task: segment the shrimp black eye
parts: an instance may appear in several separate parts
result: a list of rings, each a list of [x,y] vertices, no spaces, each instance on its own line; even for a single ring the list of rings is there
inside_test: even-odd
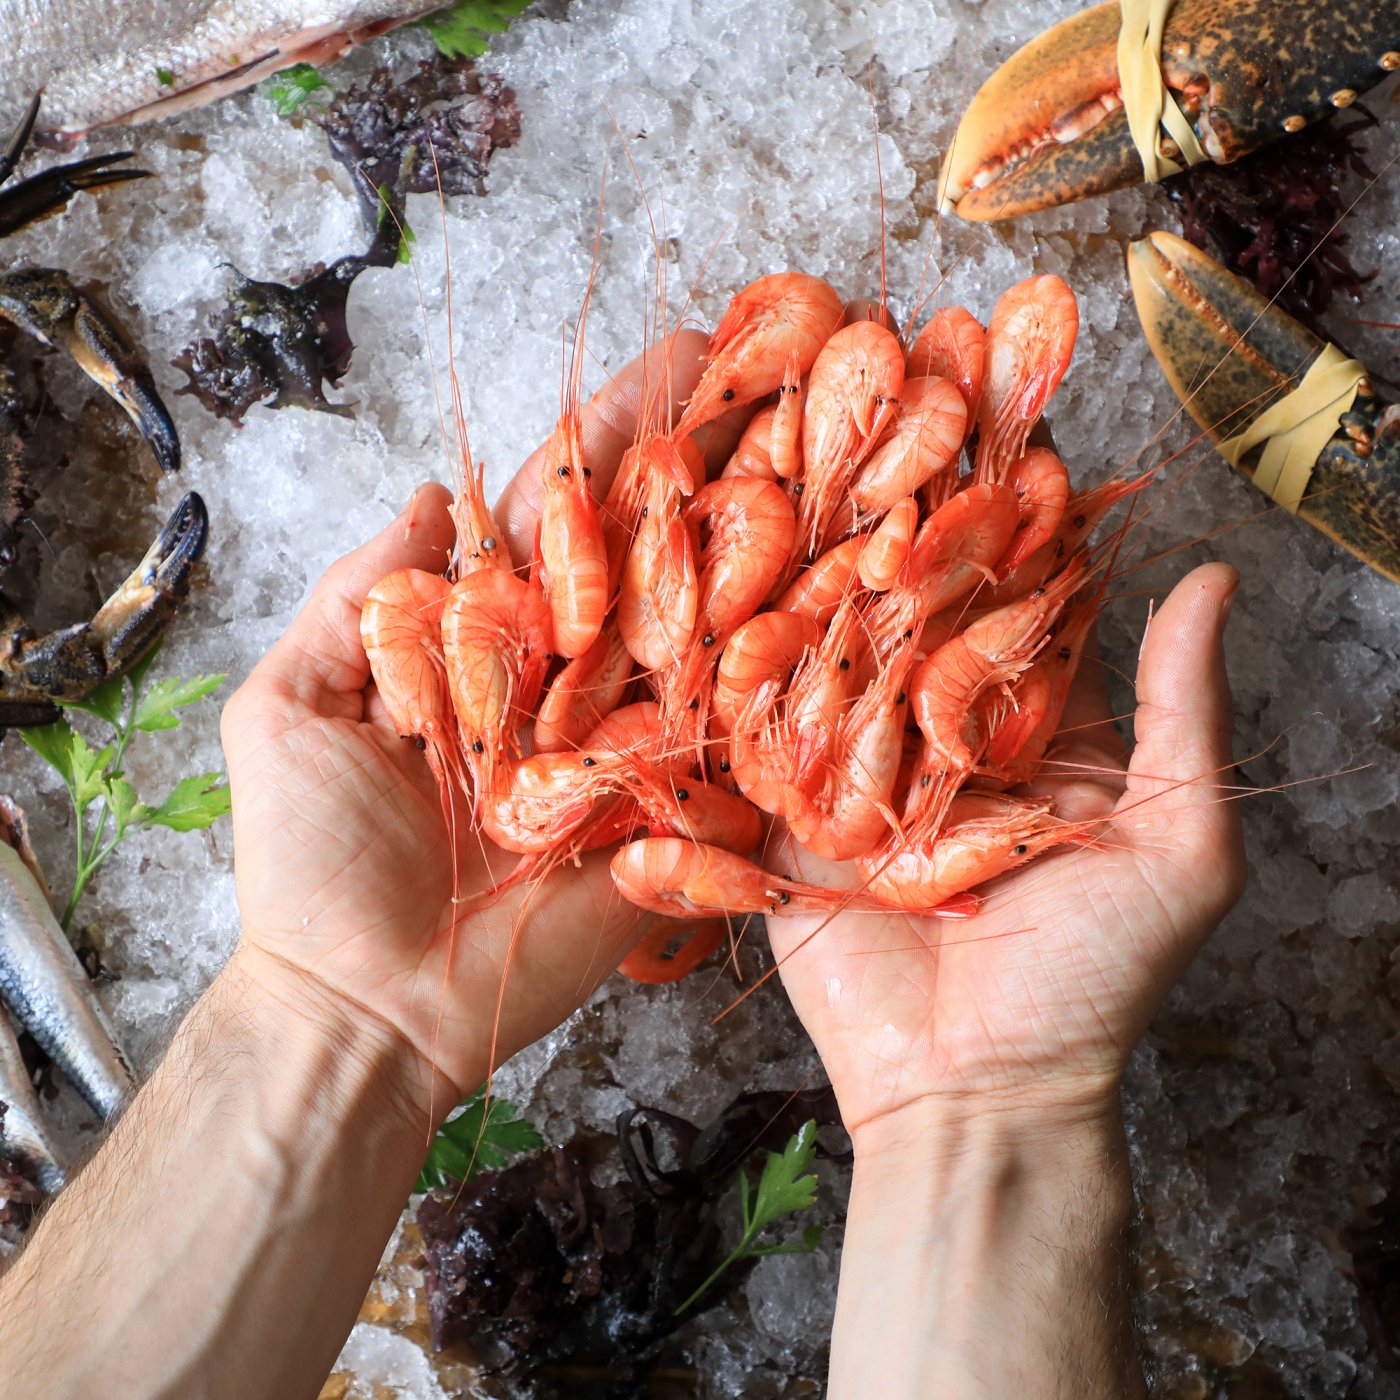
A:
[[[649,511],[649,507],[644,506],[641,511],[642,518],[647,518]]]
[[[1014,853],[1019,856],[1027,854],[1028,850],[1028,846],[1024,844],[1019,844],[1014,849]]]
[[[689,796],[688,790],[684,789],[677,789],[675,794],[679,802],[688,800]]]
[[[844,672],[850,669],[850,661],[846,658],[842,658],[838,664],[840,671]]]
[[[706,634],[702,640],[702,645],[706,647],[712,647],[715,643],[715,637],[711,634]]]
[[[921,787],[926,788],[929,784],[931,780],[930,774],[926,773],[921,775],[920,782]]]
[[[731,388],[723,390],[722,399],[726,402],[731,402],[735,397],[735,391]]]
[[[562,478],[568,478],[571,474],[570,468],[567,466],[560,466],[558,469],[558,476]]]
[[[907,697],[905,691],[900,691],[896,698],[896,704],[904,704]]]
[[[1041,587],[1034,590],[1030,596],[1034,599],[1037,599],[1045,596],[1046,588]]]
[[[1081,514],[1074,517],[1073,522],[1075,529],[1081,529],[1087,524],[1087,517]]]
[[[596,765],[596,760],[591,757],[585,757],[582,761],[584,767],[590,768]]]
[[[1070,661],[1072,654],[1070,647],[1062,647],[1058,653],[1059,659],[1063,661]]]
[[[793,489],[793,493],[794,497],[802,495],[804,488],[804,484],[800,482],[794,484]]]
[[[693,711],[698,710],[699,706],[699,699],[692,699],[692,700],[689,704],[688,708]]]
[[[786,891],[780,891],[778,897],[779,904],[786,905],[790,902],[791,895]]]
[[[592,473],[590,468],[584,466],[583,471],[583,475],[585,479],[591,478]]]
[[[426,749],[426,740],[420,735],[414,737],[414,745],[421,751]]]
[[[719,762],[719,772],[726,773],[730,772],[730,764],[728,760],[722,758]]]
[[[481,547],[488,552],[494,550],[497,543],[494,537],[487,537],[481,541]]]
[[[479,754],[483,753],[484,749],[482,742],[478,739],[473,742],[472,747],[474,753]]]

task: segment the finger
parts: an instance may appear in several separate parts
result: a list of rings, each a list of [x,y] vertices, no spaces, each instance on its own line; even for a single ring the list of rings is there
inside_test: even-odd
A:
[[[1209,564],[1194,570],[1175,587],[1147,629],[1140,655],[1134,723],[1137,744],[1130,763],[1127,788],[1115,815],[1115,827],[1132,837],[1143,853],[1179,864],[1181,859],[1200,858],[1194,872],[1202,894],[1220,893],[1221,913],[1237,893],[1244,866],[1242,833],[1236,804],[1225,799],[1219,785],[1231,781],[1232,707],[1222,640],[1239,576],[1229,565]]]
[[[440,573],[445,568],[456,536],[448,508],[452,498],[445,487],[429,483],[417,489],[399,516],[374,538],[330,567],[283,635],[252,674],[279,679],[310,705],[325,695],[359,694],[369,679],[369,668],[360,637],[360,614],[368,591],[385,575],[399,568],[417,568]]]
[[[606,496],[625,450],[636,440],[640,423],[663,429],[668,418],[689,398],[702,371],[707,338],[698,331],[684,330],[649,349],[606,383],[579,413],[584,463],[591,471],[590,485],[596,500]],[[496,509],[496,521],[504,531],[517,566],[527,564],[533,551],[535,532],[543,497],[541,475],[544,447],[539,448],[526,461],[502,493]]]

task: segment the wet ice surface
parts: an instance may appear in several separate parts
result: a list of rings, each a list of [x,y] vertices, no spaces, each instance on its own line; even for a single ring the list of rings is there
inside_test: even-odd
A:
[[[577,311],[591,255],[601,170],[610,167],[599,279],[589,324],[589,388],[638,349],[648,306],[653,247],[611,123],[625,135],[671,244],[673,292],[700,274],[698,306],[710,323],[730,292],[762,272],[800,266],[854,295],[878,286],[880,234],[870,96],[880,119],[891,297],[905,313],[922,276],[947,272],[945,295],[985,318],[1002,288],[1033,270],[1061,273],[1081,296],[1083,330],[1075,362],[1051,413],[1059,444],[1082,481],[1135,457],[1176,408],[1140,335],[1122,267],[1122,241],[1170,219],[1160,198],[1135,191],[996,228],[952,226],[938,243],[931,214],[935,166],[969,92],[1015,45],[1076,5],[942,0],[766,4],[759,24],[747,0],[578,0],[541,6],[497,44],[491,63],[519,92],[524,138],[494,159],[489,199],[456,201],[445,220],[456,277],[453,340],[475,447],[495,488],[547,430],[558,401],[560,319]],[[1261,787],[1367,764],[1363,772],[1246,801],[1251,889],[1164,1007],[1128,1075],[1128,1102],[1140,1203],[1148,1344],[1171,1395],[1394,1396],[1400,1383],[1375,1371],[1334,1234],[1388,1183],[1400,1083],[1395,852],[1400,843],[1399,593],[1318,535],[1276,513],[1130,575],[1102,633],[1108,664],[1131,674],[1148,601],[1196,561],[1224,557],[1244,575],[1227,639],[1238,714],[1236,749]],[[69,465],[47,472],[36,515],[53,545],[42,561],[42,622],[78,617],[129,570],[183,489],[202,491],[214,522],[204,581],[176,630],[160,671],[247,673],[330,561],[384,525],[420,479],[447,476],[423,339],[446,354],[443,231],[433,199],[411,201],[417,268],[369,271],[349,302],[357,353],[340,398],[357,404],[353,420],[254,408],[241,432],[172,397],[189,464],[180,481],[162,481],[125,427],[72,371],[45,366],[54,399],[78,430],[46,425]],[[168,391],[181,381],[168,362],[218,302],[225,260],[256,277],[284,277],[362,246],[357,207],[318,130],[293,128],[254,95],[133,135],[143,163],[160,177],[94,200],[6,245],[6,258],[57,265],[109,283]],[[733,993],[698,984],[651,992],[612,984],[580,1017],[506,1070],[501,1083],[551,1138],[605,1126],[629,1102],[659,1105],[701,1122],[742,1088],[796,1086],[813,1072],[813,1056],[771,987],[716,1028],[709,1018]],[[83,913],[122,979],[105,994],[133,1052],[147,1056],[227,956],[237,932],[227,824],[203,835],[141,834],[100,876]],[[837,1232],[818,1257],[764,1261],[730,1303],[682,1332],[677,1356],[710,1395],[814,1393],[833,1304]],[[1144,558],[1259,511],[1262,500],[1209,453],[1191,452],[1184,480],[1131,546]],[[351,1394],[442,1395],[413,1346],[383,1326],[360,1326],[345,1353]],[[13,740],[3,747],[4,782],[30,809],[41,854],[60,888],[70,876],[63,792]],[[1397,181],[1387,178],[1356,215],[1355,262],[1383,268],[1363,317],[1394,319]],[[221,761],[213,706],[192,710],[181,737],[133,753],[133,777],[153,790]],[[1345,329],[1380,373],[1394,362],[1386,332]],[[845,1177],[824,1168],[825,1219],[838,1220]],[[1178,451],[1190,436],[1175,425],[1161,443]]]

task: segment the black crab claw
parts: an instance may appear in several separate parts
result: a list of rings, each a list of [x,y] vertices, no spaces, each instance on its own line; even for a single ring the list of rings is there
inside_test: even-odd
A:
[[[94,156],[49,168],[0,193],[0,238],[65,207],[76,193],[149,177],[151,172],[140,169],[115,169],[109,168],[133,157],[134,151],[123,151]],[[29,140],[40,108],[40,98],[36,96],[0,154],[0,184],[4,183],[12,173]]]
[[[33,716],[45,710],[52,719],[52,701],[82,699],[109,678],[127,670],[157,642],[188,594],[192,568],[203,552],[208,530],[207,510],[199,494],[189,493],[181,500],[141,562],[98,611],[92,620],[36,638],[13,617],[0,641],[0,728],[43,722]]]
[[[115,317],[90,290],[80,289],[65,272],[52,269],[36,269],[0,276],[0,318],[6,319],[44,343],[66,351],[88,376],[124,409],[148,443],[160,467],[166,471],[178,470],[181,458],[179,441],[171,417],[159,394],[147,362]]]

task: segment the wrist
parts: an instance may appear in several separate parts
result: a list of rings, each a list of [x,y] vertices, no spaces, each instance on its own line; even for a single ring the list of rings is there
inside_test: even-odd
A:
[[[460,1095],[396,1027],[356,1001],[340,993],[315,976],[244,937],[214,986],[223,1004],[236,1016],[246,1019],[249,1032],[275,1055],[311,1069],[304,1090],[318,1099],[330,1076],[315,1071],[317,1063],[332,1057],[338,1067],[333,1082],[353,1087],[354,1096],[367,1100],[373,1111],[420,1141],[456,1103]],[[317,1110],[338,1112],[338,1106],[321,1103]],[[286,1078],[295,1084],[295,1072]]]

